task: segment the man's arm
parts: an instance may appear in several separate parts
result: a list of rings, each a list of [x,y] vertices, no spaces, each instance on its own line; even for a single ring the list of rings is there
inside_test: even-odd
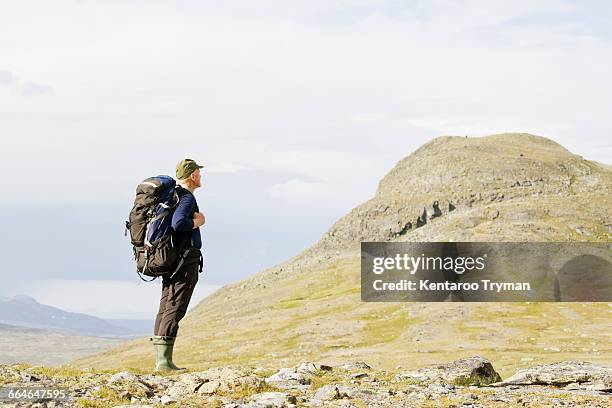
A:
[[[194,211],[195,204],[195,200],[192,196],[188,194],[184,194],[181,198],[175,211],[172,218],[172,228],[176,231],[190,231],[196,227],[193,219],[191,218]]]

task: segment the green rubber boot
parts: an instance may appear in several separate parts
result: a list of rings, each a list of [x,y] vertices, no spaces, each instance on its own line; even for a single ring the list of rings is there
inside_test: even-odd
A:
[[[161,336],[154,336],[149,340],[152,340],[156,353],[156,371],[185,371],[187,368],[180,368],[175,365],[172,360],[173,349],[175,340],[175,337]]]

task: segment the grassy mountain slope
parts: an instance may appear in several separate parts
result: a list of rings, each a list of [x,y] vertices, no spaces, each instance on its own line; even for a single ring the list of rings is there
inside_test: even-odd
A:
[[[361,359],[380,368],[412,367],[479,354],[491,359],[503,377],[524,366],[567,359],[612,363],[611,320],[612,306],[606,303],[360,303],[360,274],[359,241],[609,241],[612,222],[610,218],[612,173],[608,166],[585,160],[546,138],[524,134],[504,134],[479,138],[443,137],[434,139],[397,164],[381,181],[375,196],[336,222],[317,244],[284,263],[260,272],[247,279],[224,287],[201,302],[182,322],[174,360],[195,369],[224,365],[287,366],[301,361],[334,362]],[[123,343],[109,351],[75,361],[74,366],[118,369],[128,367],[149,369],[153,364],[152,347],[146,339]],[[427,211],[427,224],[417,228],[417,218]],[[442,214],[432,219],[435,200]]]

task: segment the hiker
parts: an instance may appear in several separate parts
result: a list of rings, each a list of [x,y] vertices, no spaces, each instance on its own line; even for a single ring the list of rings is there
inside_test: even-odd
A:
[[[200,227],[205,224],[205,217],[199,210],[196,200],[193,194],[194,190],[201,187],[201,166],[191,159],[183,159],[176,165],[177,191],[179,201],[172,218],[172,239],[179,248],[184,245],[188,251],[183,263],[172,278],[165,274],[162,279],[162,290],[158,313],[155,321],[153,342],[156,353],[156,370],[185,370],[176,366],[172,360],[173,347],[179,328],[179,322],[185,315],[198,278],[198,274],[202,264]]]

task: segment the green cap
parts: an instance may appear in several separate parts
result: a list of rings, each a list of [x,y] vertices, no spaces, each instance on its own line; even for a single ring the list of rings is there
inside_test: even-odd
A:
[[[197,164],[194,160],[190,159],[183,159],[177,164],[176,169],[176,176],[178,180],[184,179],[188,177],[196,170],[204,167]]]

